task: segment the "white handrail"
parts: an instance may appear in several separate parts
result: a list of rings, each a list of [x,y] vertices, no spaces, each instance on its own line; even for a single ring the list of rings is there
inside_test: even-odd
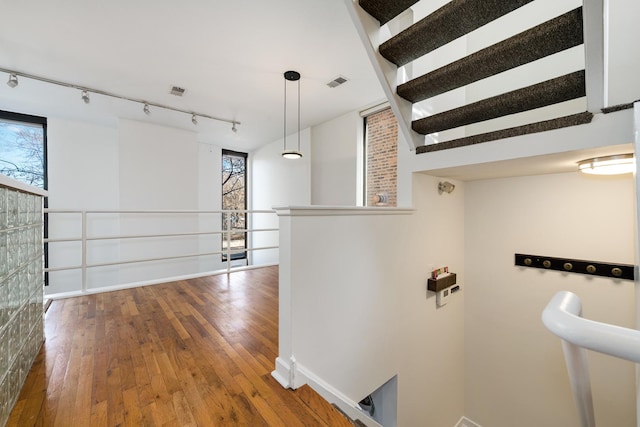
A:
[[[595,427],[595,422],[586,349],[599,352],[634,362],[640,363],[640,331],[594,321],[582,318],[582,307],[580,299],[577,295],[567,291],[561,291],[556,294],[547,305],[543,311],[542,320],[546,327],[557,336],[561,338],[571,385],[578,413],[582,427]]]
[[[202,231],[168,232],[149,234],[138,234],[88,235],[87,225],[89,215],[106,214],[131,215],[150,214],[232,214],[232,213],[249,215],[258,214],[266,214],[275,215],[275,210],[139,210],[141,211],[112,209],[92,210],[58,209],[44,208],[44,214],[78,214],[81,235],[77,237],[61,237],[44,239],[44,243],[81,242],[81,265],[70,265],[59,267],[46,267],[44,272],[53,272],[71,270],[82,270],[81,291],[87,291],[87,268],[100,267],[181,259],[215,255],[223,255],[226,259],[226,272],[232,271],[231,263],[233,254],[249,253],[265,250],[278,249],[278,246],[253,246],[250,239],[245,239],[247,246],[238,248],[232,247],[232,234],[239,233],[250,234],[264,232],[278,232],[279,228],[252,228],[245,226],[241,228],[233,228],[231,216],[227,215],[225,226],[218,230],[209,229]],[[221,235],[224,241],[219,251],[201,251],[196,253],[180,254],[114,261],[113,262],[89,263],[87,255],[88,247],[87,242],[98,241],[140,239],[179,237],[196,237],[208,235]]]
[[[581,304],[579,296],[567,291],[561,291],[554,296],[543,311],[542,319],[546,327],[557,336],[575,345],[638,363],[640,363],[640,331],[581,318]]]

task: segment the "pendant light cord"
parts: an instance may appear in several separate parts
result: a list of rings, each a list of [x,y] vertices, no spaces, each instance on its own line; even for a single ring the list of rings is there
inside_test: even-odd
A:
[[[286,143],[287,129],[287,124],[286,126],[287,118],[287,80],[285,77],[284,82],[284,129],[283,136],[284,134],[283,141],[283,150],[286,151],[287,149]]]
[[[299,78],[297,82],[298,90],[298,103],[297,105],[298,115],[297,119],[298,123],[298,141],[297,148],[299,153],[300,151],[300,81]]]

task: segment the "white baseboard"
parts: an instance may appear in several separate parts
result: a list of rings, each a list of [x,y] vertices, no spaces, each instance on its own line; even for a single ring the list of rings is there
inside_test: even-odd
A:
[[[330,403],[339,407],[341,411],[353,420],[360,419],[369,427],[384,427],[371,418],[364,411],[360,410],[357,403],[301,365],[293,358],[289,361],[279,357],[276,360],[276,369],[270,374],[285,388],[296,389],[304,385],[308,385],[322,397]],[[455,427],[481,427],[480,425],[464,416],[456,423]]]
[[[455,427],[481,427],[480,425],[467,418],[463,416],[458,422]]]
[[[294,388],[291,380],[292,376],[291,366],[287,361],[277,356],[275,370],[271,372],[272,377],[276,379],[280,385],[285,388]]]
[[[293,376],[293,388],[297,388],[307,384],[322,397],[330,403],[336,405],[345,414],[353,420],[360,419],[369,427],[384,427],[371,418],[363,411],[359,409],[357,403],[301,365],[296,363],[295,372]]]
[[[228,270],[217,270],[215,271],[204,272],[187,275],[169,277],[163,278],[117,285],[101,287],[91,288],[84,291],[80,290],[76,291],[64,292],[52,294],[46,294],[45,297],[53,300],[80,296],[87,295],[109,292],[139,287],[148,286],[178,281],[217,275],[226,274]],[[235,267],[229,271],[233,272],[249,270],[267,267],[277,266],[279,264],[270,264],[266,265]]]

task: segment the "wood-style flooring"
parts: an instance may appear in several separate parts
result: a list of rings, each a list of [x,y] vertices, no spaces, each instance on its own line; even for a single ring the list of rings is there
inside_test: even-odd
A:
[[[350,422],[306,385],[295,391],[283,389],[271,376],[278,348],[278,268],[271,267],[222,275],[53,301],[45,317],[46,340],[29,374],[8,422],[8,426],[284,426],[352,426]]]

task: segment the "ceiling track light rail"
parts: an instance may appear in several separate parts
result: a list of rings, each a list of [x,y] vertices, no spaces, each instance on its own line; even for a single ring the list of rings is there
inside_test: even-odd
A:
[[[9,74],[9,79],[6,84],[14,89],[18,84],[18,76],[20,77],[69,88],[76,89],[82,91],[81,98],[88,105],[90,101],[89,94],[92,93],[137,103],[143,104],[143,110],[146,115],[150,114],[150,107],[160,108],[189,115],[192,119],[193,125],[197,124],[197,119],[193,120],[195,116],[228,123],[232,124],[232,130],[237,133],[237,126],[242,123],[236,120],[223,118],[210,115],[167,106],[162,104],[154,103],[109,92],[93,88],[55,80],[49,78],[2,68],[0,66],[0,71]]]

